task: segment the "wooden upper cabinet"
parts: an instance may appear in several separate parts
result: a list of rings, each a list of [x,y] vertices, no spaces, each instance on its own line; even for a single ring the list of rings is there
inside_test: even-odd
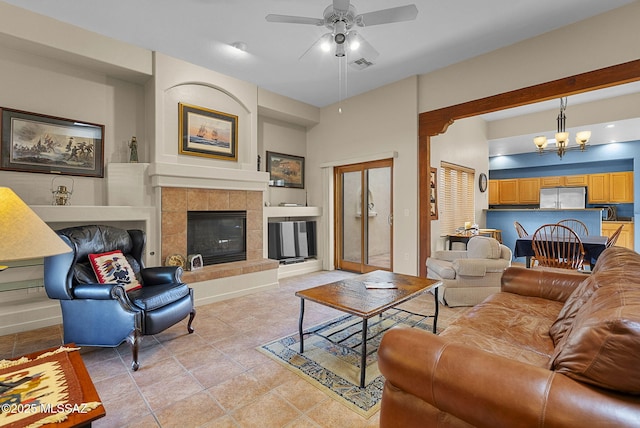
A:
[[[633,192],[633,172],[628,172],[615,172],[609,174],[609,203],[634,203]]]
[[[610,180],[610,173],[600,173],[598,174],[588,174],[588,187],[587,191],[589,203],[605,203],[609,202]]]
[[[540,179],[536,177],[537,178],[524,178],[518,179],[519,195],[519,204],[539,204],[540,188]]]
[[[549,176],[540,178],[540,188],[556,187],[571,186],[587,186],[588,184],[587,175],[572,175],[570,176]]]
[[[488,183],[488,193],[489,191],[488,200],[488,204],[491,205],[496,205],[500,204],[499,195],[499,184],[497,180],[489,180]]]
[[[568,176],[564,177],[564,181],[566,186],[588,186],[588,184],[587,175],[570,175],[572,176]]]
[[[540,188],[557,187],[564,186],[565,182],[565,177],[563,176],[549,176],[547,177],[541,177],[540,180]]]
[[[518,179],[504,179],[498,181],[498,185],[499,203],[505,205],[510,205],[519,204],[518,189]]]

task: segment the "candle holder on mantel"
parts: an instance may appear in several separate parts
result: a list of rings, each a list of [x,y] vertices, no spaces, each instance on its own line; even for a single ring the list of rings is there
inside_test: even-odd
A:
[[[52,197],[52,205],[66,206],[70,204],[71,198],[73,191],[74,182],[72,178],[68,177],[55,177],[52,181],[51,187]],[[66,180],[67,185],[59,184],[62,180]],[[70,191],[68,186],[69,182],[71,184]]]

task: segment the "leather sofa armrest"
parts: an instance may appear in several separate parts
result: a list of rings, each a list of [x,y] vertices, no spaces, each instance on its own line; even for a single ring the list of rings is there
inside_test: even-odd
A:
[[[112,291],[114,287],[118,287],[119,285],[115,283],[107,283],[103,284],[99,283],[93,284],[80,284],[76,285],[73,289],[73,294],[75,299],[109,300],[113,300]]]
[[[178,266],[164,266],[160,267],[155,267],[145,268],[140,271],[143,286],[150,286],[162,284],[177,283],[181,283],[182,279],[183,269]]]
[[[539,297],[556,301],[565,302],[578,285],[588,277],[584,274],[580,273],[567,270],[567,271],[527,268],[513,266],[506,269],[502,276],[501,283],[501,290],[504,291],[525,296]]]

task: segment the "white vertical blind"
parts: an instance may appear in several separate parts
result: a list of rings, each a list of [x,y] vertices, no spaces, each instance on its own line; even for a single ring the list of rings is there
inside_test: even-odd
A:
[[[442,233],[452,233],[459,227],[463,227],[466,222],[470,222],[475,223],[475,205],[474,201],[475,189],[474,185],[475,181],[475,170],[471,168],[466,167],[445,162],[441,162],[439,177],[439,202],[442,207],[440,211],[442,215],[440,220]]]

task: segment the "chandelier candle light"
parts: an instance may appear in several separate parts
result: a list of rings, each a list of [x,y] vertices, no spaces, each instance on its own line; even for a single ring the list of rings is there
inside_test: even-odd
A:
[[[567,151],[579,149],[581,151],[586,150],[587,144],[589,141],[591,135],[591,131],[581,131],[576,134],[576,140],[577,146],[569,147],[569,133],[565,131],[566,117],[564,113],[567,105],[567,97],[565,97],[560,99],[560,112],[557,117],[557,131],[555,135],[556,151],[559,157],[562,158]],[[533,141],[538,150],[538,154],[544,154],[548,143],[546,136],[536,136]]]

